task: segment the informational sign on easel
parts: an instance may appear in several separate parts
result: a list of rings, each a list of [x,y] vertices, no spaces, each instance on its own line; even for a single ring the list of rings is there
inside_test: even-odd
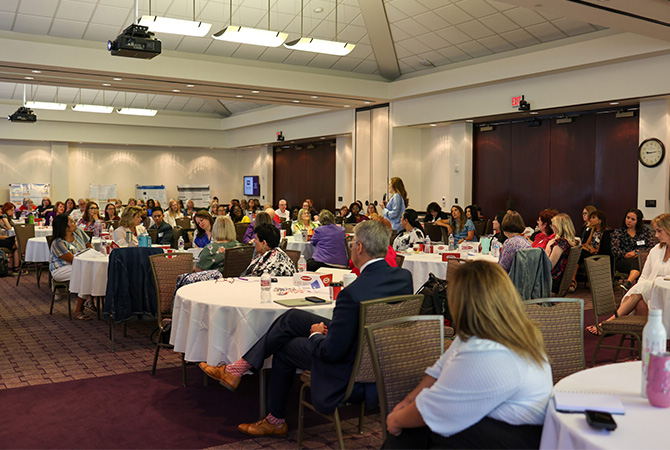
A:
[[[116,184],[89,184],[89,198],[97,200],[99,202],[114,202],[117,198]]]
[[[188,200],[193,200],[195,208],[208,208],[210,200],[210,185],[177,185],[178,199],[183,201],[185,207]]]
[[[10,201],[18,207],[22,204],[24,198],[30,198],[36,206],[40,205],[44,197],[50,197],[50,184],[30,183],[9,183]]]
[[[145,200],[151,199],[159,201],[163,208],[167,208],[167,198],[166,189],[164,185],[136,185],[136,198]]]

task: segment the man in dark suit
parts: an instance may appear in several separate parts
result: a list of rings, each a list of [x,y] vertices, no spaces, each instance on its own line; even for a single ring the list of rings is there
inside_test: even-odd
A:
[[[154,221],[154,225],[151,226],[150,229],[157,229],[157,242],[154,242],[154,244],[166,245],[172,245],[174,236],[174,231],[171,225],[164,221],[164,217],[162,208],[158,206],[152,210],[152,217]]]
[[[357,345],[360,301],[392,296],[412,294],[412,274],[404,269],[389,266],[384,259],[390,238],[390,230],[379,221],[364,221],[354,228],[354,239],[351,243],[351,259],[361,272],[360,276],[339,294],[333,313],[332,320],[298,309],[291,309],[277,319],[270,327],[267,333],[238,361],[230,365],[210,366],[202,362],[199,367],[209,376],[221,382],[224,387],[235,391],[245,371],[261,369],[265,359],[273,355],[273,365],[270,383],[269,415],[265,418],[255,423],[239,425],[238,429],[243,433],[254,436],[285,436],[288,430],[285,420],[286,404],[296,369],[312,370],[311,398],[315,407],[324,414],[332,413],[343,397],[352,371]]]

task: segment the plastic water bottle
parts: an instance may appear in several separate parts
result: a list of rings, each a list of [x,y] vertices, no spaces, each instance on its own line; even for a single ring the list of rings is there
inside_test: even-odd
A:
[[[298,261],[298,272],[305,272],[307,269],[306,264],[306,260],[302,254],[301,255]]]
[[[180,236],[178,240],[178,250],[180,251],[184,251],[184,241],[183,236]]]
[[[662,315],[663,311],[658,309],[649,309],[647,322],[643,330],[642,343],[642,363],[641,392],[643,397],[647,398],[646,390],[648,369],[649,365],[650,354],[666,352],[666,329],[662,322]]]
[[[271,276],[266,270],[262,275],[260,279],[261,297],[261,303],[271,303]]]
[[[108,230],[109,233],[111,238],[113,239],[113,237],[114,229],[112,225],[110,223]]]
[[[493,257],[498,258],[500,257],[500,252],[501,246],[500,242],[496,239],[493,245],[492,249],[492,253],[491,253]]]
[[[450,251],[454,251],[455,249],[455,239],[453,234],[450,234],[448,240],[448,247]]]

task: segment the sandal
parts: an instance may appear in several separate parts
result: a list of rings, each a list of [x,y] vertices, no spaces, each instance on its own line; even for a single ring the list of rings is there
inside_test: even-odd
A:
[[[94,304],[92,300],[87,300],[83,306],[93,312],[97,312],[98,310],[96,306]]]
[[[569,293],[574,293],[577,287],[577,282],[574,280],[572,280],[570,286],[568,290]]]
[[[89,316],[85,315],[83,311],[79,313],[76,313],[74,317],[76,320],[80,320],[84,321],[91,320],[91,319]]]
[[[595,325],[590,325],[585,328],[585,331],[594,336],[600,336],[601,334],[601,333]]]

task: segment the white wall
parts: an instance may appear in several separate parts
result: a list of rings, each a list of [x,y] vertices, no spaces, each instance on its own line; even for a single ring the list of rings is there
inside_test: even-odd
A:
[[[51,162],[52,160],[50,143],[23,141],[0,141],[0,181],[0,204],[9,201],[9,189],[8,185],[11,183],[52,183],[51,170]]]
[[[338,208],[343,205],[348,205],[354,201],[354,196],[353,153],[353,140],[352,136],[343,136],[336,138],[336,175],[335,204]],[[341,196],[342,200],[338,200]]]
[[[417,128],[394,128],[392,134],[392,152],[390,177],[399,177],[403,180],[409,199],[409,207],[418,210],[422,210],[426,206],[423,204],[422,185],[422,161],[425,156],[422,147],[422,130]]]
[[[638,163],[638,206],[643,212],[646,219],[651,219],[661,213],[670,211],[669,188],[670,172],[670,102],[666,99],[644,101],[640,103],[639,127],[639,137],[640,143],[648,138],[658,138],[663,142],[666,148],[666,156],[662,163],[654,168],[648,168]],[[645,207],[645,200],[656,200],[656,208]]]

